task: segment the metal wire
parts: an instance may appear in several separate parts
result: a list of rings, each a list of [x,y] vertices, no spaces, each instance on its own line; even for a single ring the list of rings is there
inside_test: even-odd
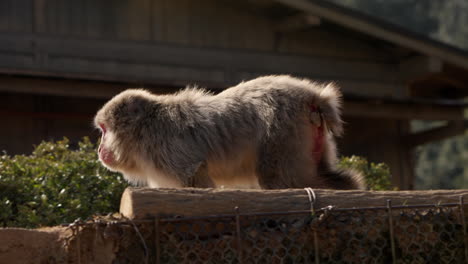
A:
[[[239,207],[236,206],[235,209],[236,214],[235,218],[236,224],[236,231],[237,245],[237,249],[238,253],[239,263],[243,263],[242,250],[241,231],[240,224],[240,220]]]
[[[395,264],[397,263],[396,253],[395,246],[394,232],[393,225],[393,221],[392,206],[390,198],[389,200],[388,198],[387,203],[388,217],[390,233],[391,248],[392,256],[392,263]]]
[[[464,241],[465,260],[467,264],[468,264],[468,241],[467,226],[465,218],[464,205],[464,198],[462,194],[459,198],[459,204],[461,219],[463,231]]]
[[[156,264],[160,264],[161,255],[160,244],[160,218],[158,214],[154,219],[154,241],[155,249],[156,257],[155,255],[156,260]]]
[[[145,240],[142,235],[138,228],[134,222],[135,221],[129,220],[129,221],[133,227],[135,231],[140,239],[142,246],[143,244],[145,259],[144,263],[147,264],[149,263],[149,253],[148,248],[146,244]]]

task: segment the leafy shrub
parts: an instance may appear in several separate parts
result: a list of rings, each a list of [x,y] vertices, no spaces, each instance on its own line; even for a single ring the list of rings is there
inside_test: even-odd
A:
[[[57,225],[63,223],[70,223],[79,218],[85,219],[97,214],[104,214],[118,211],[121,194],[128,185],[120,174],[110,172],[102,166],[98,160],[95,146],[87,137],[81,141],[77,150],[70,150],[69,142],[66,138],[56,142],[43,142],[37,146],[31,155],[0,156],[0,226],[32,227]],[[364,174],[370,189],[377,190],[391,189],[389,168],[384,164],[369,163],[363,158],[353,156],[341,158],[340,167],[345,168],[350,168],[360,171]]]
[[[95,145],[86,137],[80,142],[77,150],[70,150],[67,138],[56,142],[43,142],[37,146],[30,156],[18,155],[12,157],[7,155],[0,156],[0,226],[10,226],[27,227],[48,226],[72,222],[78,218],[86,218],[98,213],[105,213],[118,211],[121,194],[127,185],[120,174],[110,172],[101,165],[98,160]]]
[[[382,163],[374,164],[376,163],[369,163],[365,158],[356,156],[349,157],[344,157],[340,159],[339,166],[340,168],[344,168],[353,169],[357,171],[362,173],[365,179],[367,185],[367,189],[372,190],[391,190],[396,188],[393,188],[390,180],[391,176],[389,168],[386,164]]]

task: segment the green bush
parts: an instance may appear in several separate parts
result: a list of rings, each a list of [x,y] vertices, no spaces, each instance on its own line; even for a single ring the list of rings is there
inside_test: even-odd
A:
[[[71,150],[68,145],[69,141],[65,139],[57,142],[43,142],[37,146],[30,156],[18,155],[12,157],[7,155],[0,156],[0,226],[34,227],[54,225],[73,222],[77,218],[87,218],[95,214],[102,214],[118,211],[120,199],[122,193],[127,184],[119,174],[110,172],[99,163],[94,145],[87,137],[81,141],[77,150]]]
[[[64,140],[55,142],[43,142],[37,146],[31,155],[0,156],[0,226],[34,227],[43,226],[51,226],[63,223],[70,223],[79,218],[85,219],[97,214],[104,214],[118,211],[121,195],[127,184],[120,174],[110,172],[102,166],[98,160],[95,145],[86,137],[80,142],[77,150],[70,150],[69,141],[65,138]],[[341,168],[351,168],[362,172],[366,179],[369,189],[378,190],[390,189],[391,185],[389,180],[390,174],[388,168],[385,164],[370,164],[363,158],[353,156],[342,158],[340,164]]]
[[[381,190],[390,190],[395,189],[392,185],[390,180],[391,176],[389,168],[386,164],[382,163],[374,164],[376,163],[370,163],[364,158],[356,156],[349,157],[344,157],[340,159],[339,166],[341,168],[346,168],[355,170],[362,173],[364,177],[367,187],[367,189],[380,191]]]

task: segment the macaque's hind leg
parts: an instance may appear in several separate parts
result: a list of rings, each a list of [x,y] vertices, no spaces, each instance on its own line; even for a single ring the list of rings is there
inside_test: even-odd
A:
[[[216,188],[225,188],[248,189],[260,189],[260,187],[257,169],[257,151],[255,147],[251,145],[241,145],[241,146],[227,155],[221,158],[212,158],[207,161],[206,170],[209,177]]]
[[[208,174],[207,166],[206,162],[203,162],[199,167],[196,173],[193,177],[194,178],[189,178],[188,186],[186,187],[208,188],[214,188],[215,186],[214,182],[211,179]]]
[[[304,125],[284,127],[282,133],[267,139],[262,145],[260,152],[259,165],[260,184],[264,189],[294,188],[313,187],[320,183],[315,181],[317,168],[312,156],[312,134],[309,124]]]

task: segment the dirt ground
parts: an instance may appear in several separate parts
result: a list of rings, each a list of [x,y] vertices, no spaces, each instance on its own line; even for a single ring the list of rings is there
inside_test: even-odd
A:
[[[51,227],[53,228],[33,229],[10,228],[0,229],[0,263],[65,263],[68,259],[66,249],[66,239],[71,235],[70,231],[65,228],[57,227]]]
[[[50,263],[115,263],[118,240],[107,237],[105,240],[101,235],[96,235],[96,230],[92,229],[83,230],[78,239],[73,233],[72,229],[65,227],[50,227],[48,228],[33,229],[11,228],[4,228],[0,229],[0,263],[17,264],[22,264],[37,263],[41,264]],[[82,252],[78,256],[77,252]]]

